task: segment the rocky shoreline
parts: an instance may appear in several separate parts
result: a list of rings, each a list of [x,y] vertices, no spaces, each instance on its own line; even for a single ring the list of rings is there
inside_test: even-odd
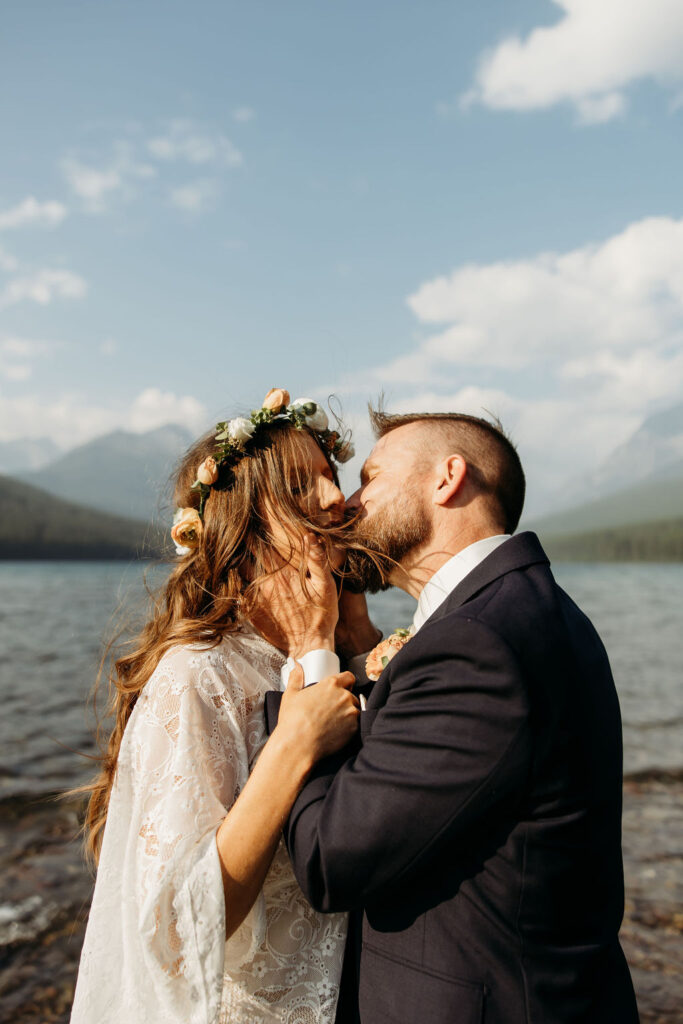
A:
[[[0,803],[0,1019],[17,1024],[67,1024],[93,880],[83,863],[78,831],[80,804],[76,801],[14,799]],[[681,1024],[683,1020],[683,910],[683,784],[677,778],[656,776],[627,780],[624,791],[624,855],[626,882],[626,911],[621,937],[631,968],[643,1024]]]

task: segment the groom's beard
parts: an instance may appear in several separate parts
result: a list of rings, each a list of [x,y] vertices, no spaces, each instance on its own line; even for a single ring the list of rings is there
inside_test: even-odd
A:
[[[429,541],[432,532],[426,506],[420,495],[406,491],[397,502],[359,521],[351,532],[351,539],[369,549],[373,555],[357,549],[348,549],[344,576],[345,584],[350,591],[376,593],[391,586],[388,577],[400,562],[416,548]]]

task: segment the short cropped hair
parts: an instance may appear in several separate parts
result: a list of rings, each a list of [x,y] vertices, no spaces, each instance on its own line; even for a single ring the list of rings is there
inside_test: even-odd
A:
[[[499,420],[491,421],[479,417],[456,413],[427,413],[387,414],[380,404],[378,408],[369,407],[371,424],[377,439],[404,425],[418,423],[433,427],[440,447],[447,448],[450,453],[462,455],[467,465],[469,479],[481,493],[487,496],[492,517],[505,533],[513,533],[517,527],[523,508],[525,493],[525,476],[516,448],[505,433]]]

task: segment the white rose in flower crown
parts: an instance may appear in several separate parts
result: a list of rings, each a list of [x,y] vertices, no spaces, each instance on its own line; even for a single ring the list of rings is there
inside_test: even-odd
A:
[[[237,417],[229,421],[228,426],[228,431],[230,439],[238,444],[243,444],[250,439],[254,433],[255,427],[251,420],[244,417]]]
[[[343,442],[336,451],[335,456],[336,460],[340,463],[345,463],[355,456],[355,448],[352,442],[350,441]]]
[[[305,421],[307,426],[316,431],[323,431],[328,429],[329,423],[328,417],[320,405],[310,398],[298,398],[292,404],[293,407],[302,407],[308,404],[315,406],[315,412],[305,416]]]

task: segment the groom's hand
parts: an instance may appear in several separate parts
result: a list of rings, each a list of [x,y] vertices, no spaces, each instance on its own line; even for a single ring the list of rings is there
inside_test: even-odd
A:
[[[365,594],[351,592],[342,586],[338,604],[339,612],[339,617],[335,633],[335,640],[337,651],[347,659],[366,653],[376,646],[382,638],[382,633],[372,622],[369,615]]]

